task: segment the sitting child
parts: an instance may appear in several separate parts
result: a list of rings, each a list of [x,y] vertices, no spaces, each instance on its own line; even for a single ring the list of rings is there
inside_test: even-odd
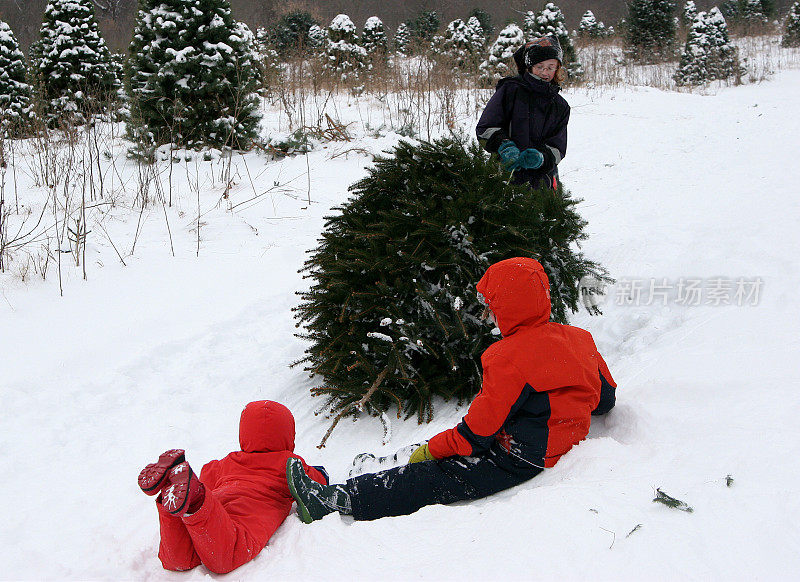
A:
[[[179,571],[188,570],[202,563],[212,572],[221,574],[229,572],[255,558],[290,512],[293,500],[286,483],[285,469],[288,458],[299,459],[308,475],[322,485],[329,483],[323,467],[310,467],[294,452],[295,423],[291,412],[283,405],[270,401],[249,402],[241,414],[239,436],[241,451],[232,452],[221,460],[214,460],[204,466],[198,479],[185,459],[184,450],[174,449],[163,453],[157,462],[147,465],[141,472],[138,479],[139,486],[148,495],[156,495],[161,540],[158,555],[165,569]]]

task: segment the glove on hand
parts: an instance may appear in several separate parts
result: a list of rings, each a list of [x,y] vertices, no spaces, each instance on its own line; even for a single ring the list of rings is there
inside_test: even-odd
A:
[[[512,140],[505,140],[498,148],[498,155],[505,166],[509,169],[515,169],[518,165],[518,161],[520,157],[520,151]]]
[[[435,457],[430,453],[428,448],[428,444],[426,443],[417,448],[412,454],[408,462],[408,464],[431,460],[435,460]]]
[[[534,148],[528,148],[521,152],[517,161],[517,167],[528,169],[538,169],[543,165],[544,157],[540,151]]]

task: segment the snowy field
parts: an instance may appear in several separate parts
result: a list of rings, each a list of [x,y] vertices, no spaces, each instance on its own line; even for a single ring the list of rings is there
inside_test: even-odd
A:
[[[691,94],[627,88],[566,92],[572,111],[569,152],[561,167],[562,179],[577,197],[591,236],[583,248],[618,280],[607,296],[602,317],[576,313],[571,322],[591,330],[619,385],[617,407],[605,418],[595,419],[590,436],[547,472],[521,486],[477,502],[425,508],[410,516],[358,523],[335,514],[307,527],[292,513],[258,558],[227,577],[248,580],[356,579],[497,580],[787,580],[800,578],[800,497],[796,493],[800,469],[800,344],[798,160],[800,71],[788,69],[764,83]],[[163,571],[156,556],[158,537],[156,510],[135,484],[139,469],[167,448],[182,447],[195,468],[236,448],[238,415],[247,401],[268,398],[287,404],[298,421],[297,451],[313,464],[325,464],[334,480],[346,479],[353,455],[363,451],[385,454],[458,423],[465,410],[440,402],[431,425],[394,421],[392,442],[382,447],[379,420],[340,423],[324,450],[315,448],[330,424],[307,391],[313,385],[301,370],[287,367],[304,352],[290,311],[307,282],[297,272],[322,229],[324,215],[347,198],[347,186],[364,175],[370,156],[394,145],[399,135],[361,129],[353,142],[332,142],[306,155],[273,161],[258,153],[234,157],[232,189],[224,199],[223,159],[174,163],[172,208],[153,203],[141,214],[134,208],[136,165],[123,159],[126,143],[115,142],[116,170],[106,175],[116,206],[104,209],[103,225],[88,223],[85,282],[69,253],[62,254],[63,298],[52,263],[46,281],[29,271],[23,283],[18,263],[0,278],[0,497],[5,505],[0,533],[0,579],[195,580],[212,576],[202,566],[183,575]],[[17,197],[35,209],[45,194],[33,185],[31,164],[17,159]],[[690,514],[651,501],[658,487],[694,508]],[[341,121],[356,121],[363,114],[342,102],[338,111]],[[470,132],[476,120],[467,116],[458,122]]]

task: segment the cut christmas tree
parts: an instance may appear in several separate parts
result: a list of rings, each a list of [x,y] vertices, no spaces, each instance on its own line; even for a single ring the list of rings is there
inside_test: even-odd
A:
[[[491,263],[515,256],[534,257],[542,263],[550,279],[554,321],[566,322],[568,312],[576,310],[579,299],[578,283],[584,276],[608,281],[605,270],[583,256],[576,245],[585,237],[584,222],[574,210],[576,202],[566,190],[533,190],[526,185],[511,185],[508,172],[475,144],[469,146],[447,139],[431,143],[402,143],[387,157],[378,159],[366,178],[351,186],[352,196],[327,222],[318,248],[314,249],[303,270],[314,283],[295,312],[311,344],[303,361],[319,384],[311,393],[327,398],[326,406],[340,418],[363,411],[377,416],[394,407],[398,414],[415,415],[420,422],[432,420],[434,398],[467,400],[479,391],[481,382],[480,355],[494,339],[491,324],[480,319],[482,308],[474,286]]]

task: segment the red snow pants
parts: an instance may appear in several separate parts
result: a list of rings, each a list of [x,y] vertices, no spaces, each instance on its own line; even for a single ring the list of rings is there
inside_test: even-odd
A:
[[[259,543],[237,519],[229,513],[211,491],[207,489],[204,504],[196,513],[181,518],[170,514],[160,503],[156,503],[158,509],[161,539],[158,556],[166,570],[181,571],[192,569],[202,563],[213,573],[222,574],[230,572],[254,558],[264,547],[264,543]],[[285,519],[287,515],[275,514],[268,536],[269,538]]]

